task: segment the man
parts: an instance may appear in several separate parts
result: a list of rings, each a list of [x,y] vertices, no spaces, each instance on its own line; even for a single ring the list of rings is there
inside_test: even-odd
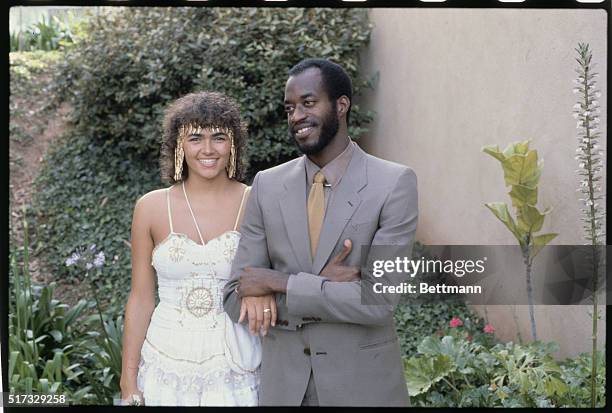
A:
[[[387,245],[397,250],[398,255],[406,256],[413,241],[417,223],[417,200],[416,177],[412,169],[368,155],[349,139],[347,129],[352,97],[351,80],[341,66],[323,59],[307,59],[291,68],[285,91],[285,105],[290,133],[304,156],[259,173],[255,177],[241,228],[242,236],[233,264],[232,277],[224,289],[224,308],[235,323],[241,318],[241,298],[252,332],[263,330],[263,350],[261,370],[260,405],[408,406],[408,396],[392,314],[400,296],[394,296],[390,305],[362,305],[361,286],[366,280],[358,280],[363,245]],[[274,293],[277,312],[276,324],[267,297]],[[274,327],[267,331],[271,320]]]

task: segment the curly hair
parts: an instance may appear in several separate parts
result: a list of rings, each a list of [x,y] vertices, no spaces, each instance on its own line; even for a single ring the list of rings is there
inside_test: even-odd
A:
[[[241,182],[244,178],[246,163],[244,158],[247,134],[246,124],[241,120],[239,106],[233,99],[219,92],[204,91],[185,95],[171,103],[165,112],[163,122],[163,132],[160,153],[160,169],[162,182],[173,184],[177,182],[174,178],[175,164],[175,152],[179,130],[182,125],[194,124],[204,128],[214,126],[225,128],[232,130],[235,148],[236,166],[235,179]],[[186,179],[188,175],[188,167],[183,167],[182,180]]]

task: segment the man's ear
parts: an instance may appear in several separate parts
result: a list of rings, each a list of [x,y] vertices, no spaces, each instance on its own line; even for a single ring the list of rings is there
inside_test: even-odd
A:
[[[337,99],[337,107],[338,115],[346,115],[350,106],[350,100],[347,96],[343,95]]]

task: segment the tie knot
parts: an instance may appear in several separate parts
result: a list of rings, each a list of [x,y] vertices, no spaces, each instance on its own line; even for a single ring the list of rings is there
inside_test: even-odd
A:
[[[324,174],[320,171],[314,175],[314,183],[317,183],[322,184],[325,182],[325,178]]]

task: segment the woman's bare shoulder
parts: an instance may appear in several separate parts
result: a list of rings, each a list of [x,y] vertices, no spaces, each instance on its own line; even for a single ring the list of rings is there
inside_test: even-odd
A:
[[[160,205],[165,205],[169,188],[164,188],[155,190],[149,192],[140,197],[136,202],[136,208],[145,210],[158,209]]]

